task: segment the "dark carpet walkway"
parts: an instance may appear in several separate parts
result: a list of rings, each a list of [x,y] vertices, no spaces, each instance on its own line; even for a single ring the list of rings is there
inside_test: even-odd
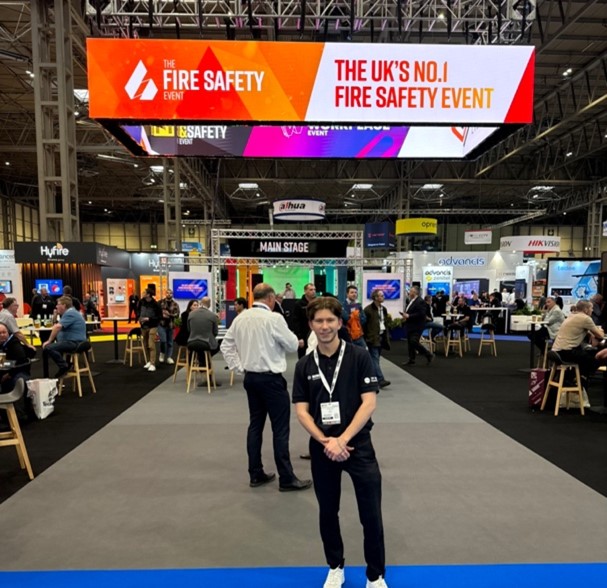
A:
[[[478,341],[472,340],[472,351],[461,358],[438,353],[435,360],[429,367],[423,358],[413,366],[404,367],[402,363],[408,359],[406,342],[393,342],[392,350],[384,353],[386,358],[456,403],[607,497],[607,416],[587,411],[583,418],[578,409],[566,411],[562,408],[557,418],[552,412],[528,409],[528,384],[529,374],[518,370],[529,365],[529,343],[523,342],[498,341],[498,358],[490,357],[485,349],[482,357],[477,357]],[[592,381],[588,393],[592,407],[603,405],[603,381],[599,378]]]
[[[104,363],[113,357],[113,342],[94,343],[96,362],[92,364],[93,372],[98,372],[94,379],[98,394],[92,394],[87,380],[83,382],[83,397],[79,398],[77,394],[71,391],[71,380],[65,392],[55,401],[55,411],[46,419],[25,424],[22,428],[34,474],[38,475],[110,422],[161,383],[172,373],[172,366],[161,365],[155,373],[149,373],[141,367],[134,368]],[[0,501],[5,500],[26,484],[29,480],[25,471],[19,469],[15,451],[11,448],[3,448],[0,452]],[[32,378],[42,377],[41,360],[32,366]],[[50,371],[51,376],[56,370],[51,361]]]

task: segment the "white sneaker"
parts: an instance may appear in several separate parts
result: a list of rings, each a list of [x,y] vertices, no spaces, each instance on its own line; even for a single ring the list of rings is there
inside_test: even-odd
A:
[[[380,577],[376,580],[375,581],[371,581],[367,579],[366,588],[388,588],[386,583],[382,576],[378,576]]]
[[[334,569],[329,569],[327,577],[323,586],[323,588],[341,588],[345,581],[345,572],[344,568],[339,567]]]
[[[151,364],[148,369],[149,372],[154,372],[156,371],[156,367],[152,364]]]
[[[162,353],[160,353],[159,356],[159,363],[163,363],[165,360],[165,355]]]
[[[149,362],[148,362],[143,366],[147,371],[152,364]]]
[[[166,363],[170,365],[173,365],[175,363],[173,359],[170,357],[169,356],[166,360]]]

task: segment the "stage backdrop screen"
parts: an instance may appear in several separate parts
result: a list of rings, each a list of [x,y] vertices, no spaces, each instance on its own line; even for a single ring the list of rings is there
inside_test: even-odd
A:
[[[63,292],[63,281],[59,279],[35,279],[35,288],[39,293],[41,288],[46,288],[48,292],[51,296],[60,296]]]
[[[367,281],[367,298],[370,299],[373,291],[380,288],[384,293],[385,300],[399,300],[401,297],[401,281],[397,279],[382,280],[380,279],[371,279]]]
[[[196,300],[208,295],[208,281],[205,279],[173,279],[172,283],[173,295],[175,299],[189,299],[187,300],[197,299]]]

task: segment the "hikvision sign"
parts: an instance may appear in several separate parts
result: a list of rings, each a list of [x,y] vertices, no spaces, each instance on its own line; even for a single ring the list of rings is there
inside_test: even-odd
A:
[[[325,218],[325,203],[318,200],[310,199],[291,199],[287,200],[278,200],[273,203],[273,215],[275,220],[290,221],[296,221],[321,220]]]
[[[458,257],[451,256],[447,257],[438,258],[437,263],[440,266],[445,266],[460,267],[467,266],[476,267],[485,266],[487,262],[484,257]]]
[[[559,252],[561,247],[561,237],[546,237],[533,235],[531,236],[518,236],[502,237],[500,240],[500,250],[505,251],[520,251],[532,253]]]

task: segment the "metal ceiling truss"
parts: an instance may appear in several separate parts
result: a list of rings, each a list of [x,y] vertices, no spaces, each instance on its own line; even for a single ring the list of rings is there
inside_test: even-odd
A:
[[[241,31],[254,38],[266,37],[275,40],[282,35],[295,35],[319,40],[318,36],[343,33],[344,40],[353,38],[361,32],[370,34],[372,40],[394,40],[390,37],[414,33],[420,42],[427,35],[447,39],[457,35],[465,38],[469,43],[518,42],[528,37],[535,18],[536,0],[519,1],[511,0],[475,0],[464,2],[453,0],[308,0],[216,0],[212,1],[192,0],[89,0],[86,4],[87,14],[100,35],[117,37],[154,36],[154,30],[173,30],[177,38],[183,34],[206,36],[213,33],[234,38]]]
[[[560,134],[568,132],[571,128],[591,119],[599,108],[607,104],[607,54],[604,53],[553,91],[535,104],[534,123],[523,127],[500,143],[494,148],[484,153],[477,161],[476,177],[480,177],[510,158],[535,148],[543,146]]]

